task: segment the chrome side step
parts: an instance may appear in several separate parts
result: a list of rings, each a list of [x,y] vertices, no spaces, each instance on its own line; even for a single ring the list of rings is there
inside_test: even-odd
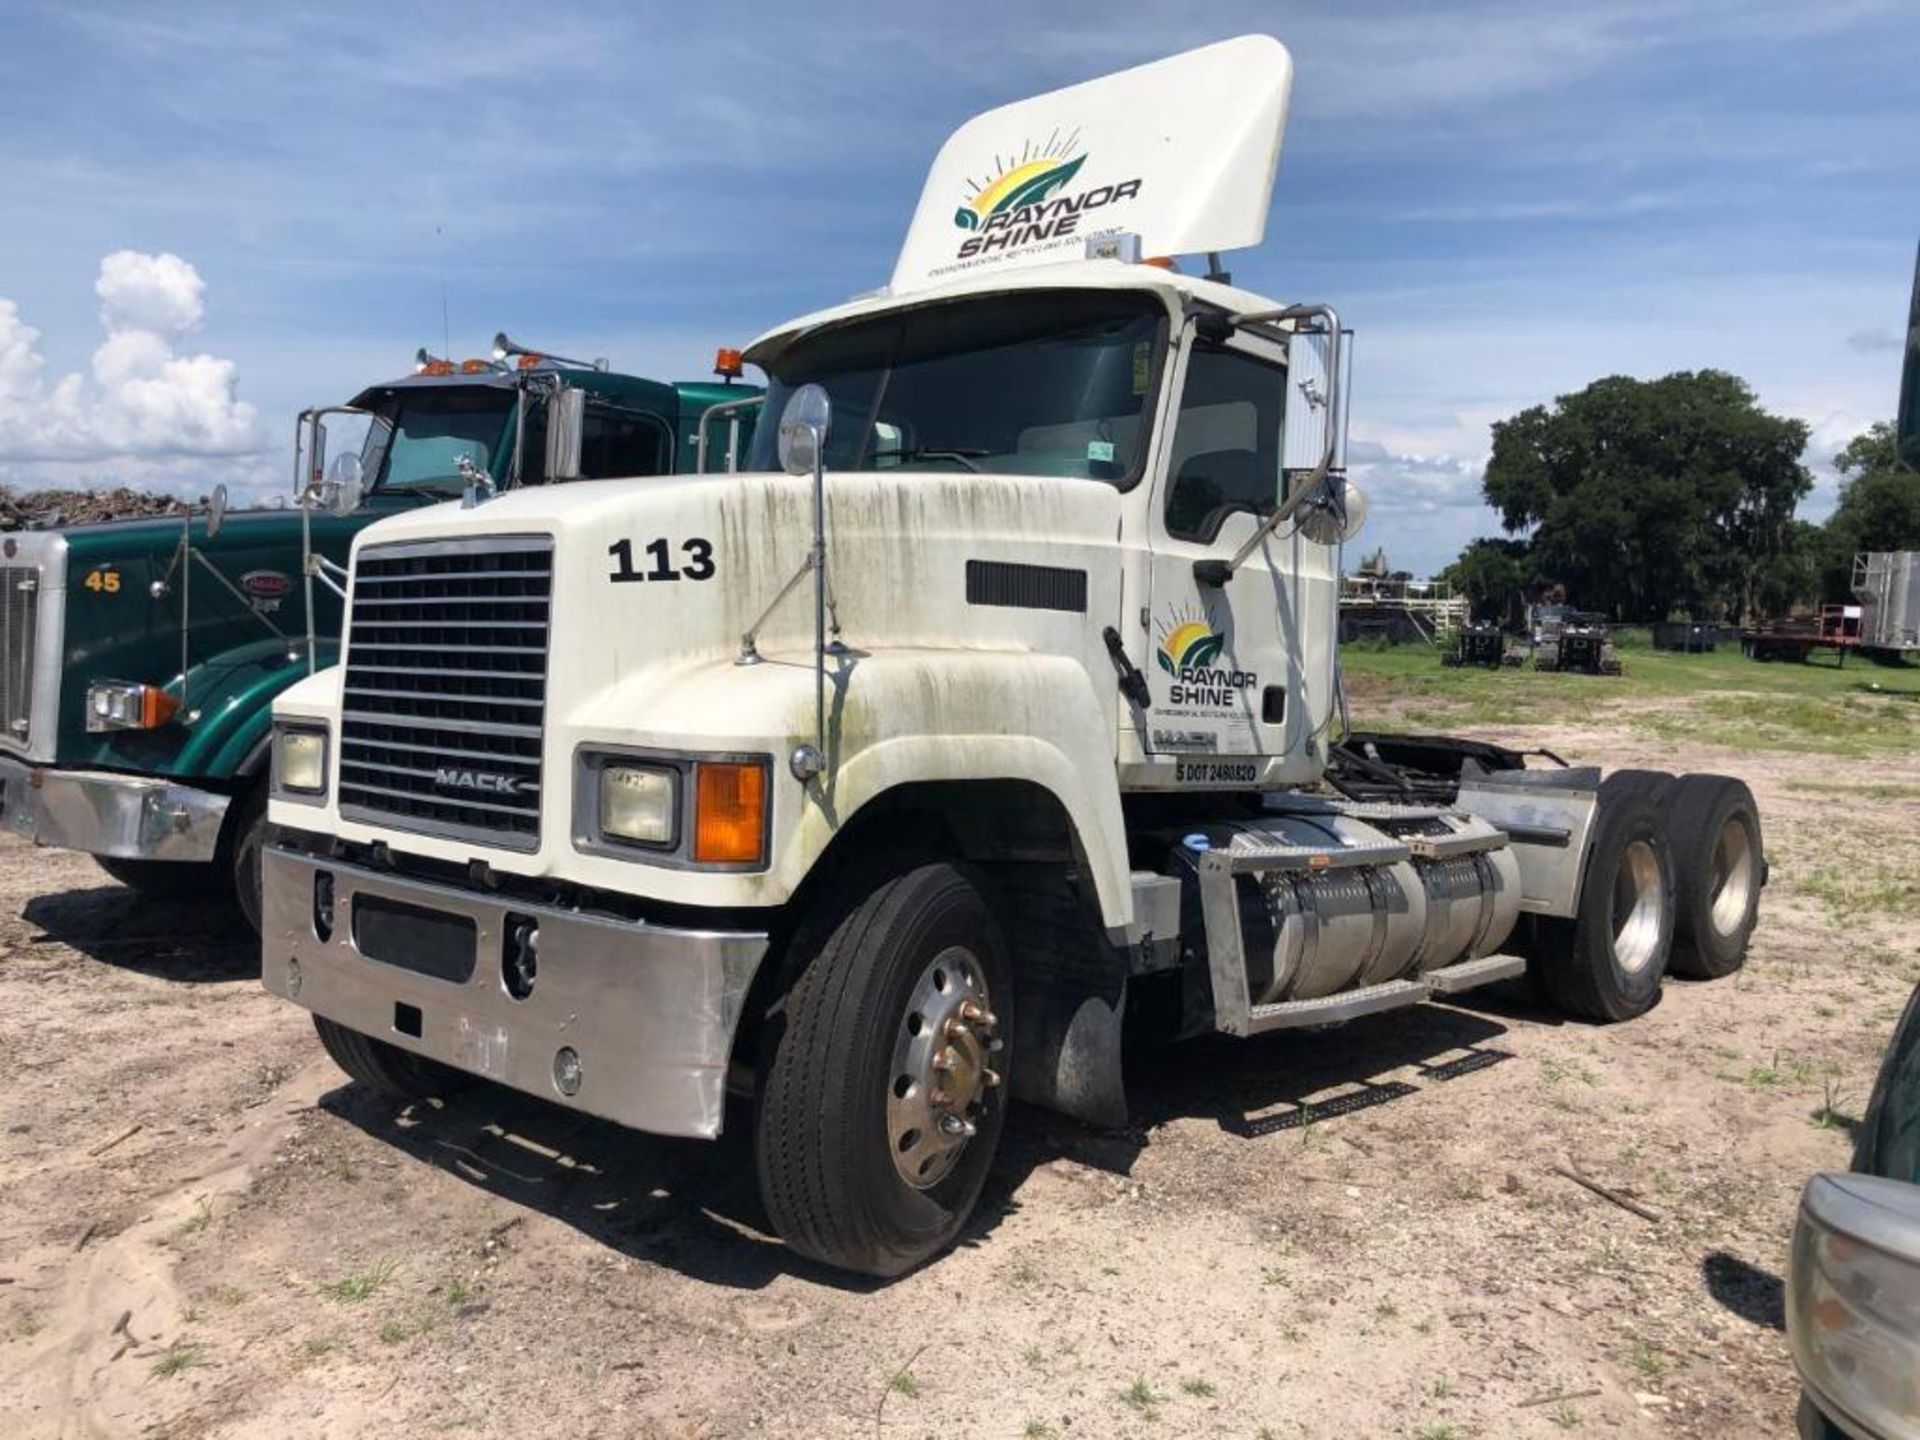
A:
[[[1248,1036],[1284,1029],[1333,1026],[1376,1013],[1415,1005],[1431,998],[1450,996],[1523,974],[1527,963],[1522,955],[1494,954],[1432,971],[1416,980],[1396,980],[1344,991],[1315,999],[1288,1001],[1250,1007],[1241,1018],[1216,1014],[1216,1027],[1226,1033]]]

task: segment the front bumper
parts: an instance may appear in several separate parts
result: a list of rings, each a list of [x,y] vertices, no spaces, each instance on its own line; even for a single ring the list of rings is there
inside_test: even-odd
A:
[[[0,757],[0,821],[10,830],[38,844],[116,858],[188,862],[214,859],[230,797],[159,778],[36,767],[10,757]]]
[[[768,942],[765,933],[671,928],[531,904],[322,859],[270,844],[263,853],[262,976],[266,988],[352,1030],[553,1102],[656,1134],[714,1138],[722,1128],[727,1074],[735,1028]],[[473,954],[467,978],[450,979],[365,955],[359,945],[363,898],[471,921]],[[509,924],[536,923],[538,967],[531,993],[518,1000],[508,989],[504,963]],[[333,876],[331,937],[321,940],[315,918],[315,877],[322,870]],[[555,1055],[565,1046],[580,1058],[577,1092],[564,1094],[555,1080]]]

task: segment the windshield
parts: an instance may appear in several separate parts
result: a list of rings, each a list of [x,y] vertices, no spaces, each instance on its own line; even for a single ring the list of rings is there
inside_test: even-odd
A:
[[[389,427],[378,463],[367,465],[376,489],[388,491],[414,489],[457,491],[460,485],[458,461],[464,454],[477,468],[493,472],[492,459],[504,440],[510,439],[515,402],[514,392],[502,389],[424,390],[404,395],[387,419]],[[494,479],[504,485],[507,476],[495,473]]]
[[[824,463],[834,470],[894,469],[995,472],[1094,479],[1125,487],[1138,477],[1144,455],[1153,389],[1163,348],[1165,309],[1144,292],[1068,290],[1027,292],[937,305],[851,322],[799,339],[771,365],[765,415],[778,417],[795,388],[812,381],[827,388],[834,409]],[[756,426],[750,469],[777,470],[777,424]]]

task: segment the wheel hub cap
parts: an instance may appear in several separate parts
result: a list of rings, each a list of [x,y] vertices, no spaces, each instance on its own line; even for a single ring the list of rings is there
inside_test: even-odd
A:
[[[1729,937],[1738,931],[1747,914],[1753,893],[1756,870],[1753,848],[1747,828],[1736,819],[1729,819],[1717,838],[1710,874],[1711,922],[1716,932]]]
[[[976,1131],[990,1092],[1001,1082],[990,1060],[1002,1047],[982,968],[973,953],[955,946],[936,955],[915,983],[899,1025],[888,1082],[887,1111],[889,1147],[899,1176],[916,1189],[930,1188],[950,1173]]]
[[[1615,955],[1623,969],[1636,974],[1652,963],[1659,948],[1665,899],[1658,856],[1647,840],[1635,840],[1625,848],[1615,879],[1612,911]]]

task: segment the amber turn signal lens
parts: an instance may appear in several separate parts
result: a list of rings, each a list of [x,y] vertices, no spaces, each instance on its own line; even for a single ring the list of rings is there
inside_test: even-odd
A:
[[[765,766],[757,763],[701,762],[696,765],[693,859],[698,863],[757,864],[764,859],[767,807],[767,774]]]

